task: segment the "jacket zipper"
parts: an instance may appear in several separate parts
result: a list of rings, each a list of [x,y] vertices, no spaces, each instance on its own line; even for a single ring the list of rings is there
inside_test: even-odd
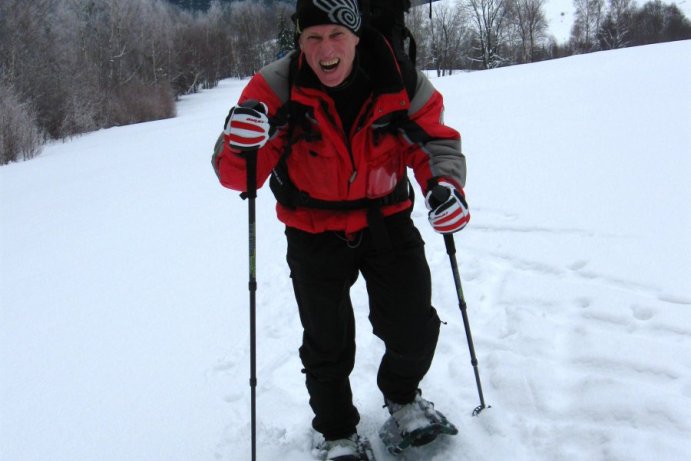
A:
[[[341,125],[340,131],[343,135],[344,142],[351,162],[351,166],[353,171],[348,180],[348,194],[350,191],[350,187],[353,183],[357,177],[358,173],[355,165],[354,156],[352,151],[350,139],[349,134],[345,132]],[[334,127],[338,128],[340,126],[334,118],[330,110],[326,101],[322,100],[321,102],[322,106],[322,109],[325,113],[327,117]]]
[[[363,125],[362,121],[365,114],[369,113],[374,103],[374,98],[370,95],[367,100],[357,117],[351,129],[351,133],[345,133],[346,145],[350,156],[353,169],[353,173],[349,179],[349,185],[353,183],[357,177],[358,173],[354,163],[354,158],[351,147],[351,134],[356,133],[362,129]]]

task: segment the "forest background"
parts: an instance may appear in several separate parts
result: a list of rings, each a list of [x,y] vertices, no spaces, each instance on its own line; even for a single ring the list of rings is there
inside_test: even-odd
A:
[[[33,0],[3,0],[0,4],[0,165],[37,156],[46,141],[65,139],[103,128],[174,117],[177,97],[216,86],[225,77],[245,78],[294,47],[292,15],[295,1],[264,0]],[[569,38],[559,39],[551,33],[545,10],[549,0],[444,0],[412,8],[406,19],[417,42],[417,66],[444,75],[459,71],[474,71],[559,58],[572,55],[670,41],[691,39],[691,23],[678,6],[655,0],[638,5],[634,0],[573,0]]]

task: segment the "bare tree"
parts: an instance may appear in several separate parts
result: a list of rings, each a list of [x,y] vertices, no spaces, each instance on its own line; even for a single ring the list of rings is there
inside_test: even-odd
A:
[[[501,54],[501,49],[504,44],[509,23],[507,15],[508,11],[507,4],[507,0],[467,0],[467,6],[472,18],[471,23],[473,27],[479,51],[479,55],[475,56],[473,59],[481,63],[482,68],[487,69],[498,67],[505,61]]]
[[[469,20],[467,10],[458,3],[453,5],[441,3],[434,5],[431,26],[432,47],[434,59],[434,67],[437,71],[437,75],[442,76],[447,74],[451,75],[453,70],[463,68],[463,60],[468,48],[469,36],[467,27]]]
[[[574,0],[575,13],[575,19],[571,34],[571,38],[574,48],[578,52],[590,52],[596,50],[598,45],[597,36],[603,18],[604,0]]]
[[[251,75],[276,57],[276,38],[278,31],[278,14],[263,3],[246,0],[231,4],[231,18],[229,26],[233,31],[232,46],[235,52],[234,75],[239,76]]]
[[[28,103],[22,103],[17,95],[10,86],[0,80],[0,165],[23,159],[28,159],[38,155],[43,139],[42,133],[35,120],[35,114]]]
[[[542,47],[546,39],[546,33],[548,25],[545,18],[544,9],[545,0],[510,0],[510,6],[511,12],[510,16],[513,22],[519,42],[518,47],[521,55],[517,58],[519,63],[528,63],[534,61],[538,50]]]
[[[633,0],[609,0],[608,9],[607,13],[598,32],[599,45],[601,49],[613,49],[625,47],[629,45],[629,37],[635,8]]]
[[[44,127],[51,135],[59,133],[60,118],[56,111],[63,109],[66,95],[61,79],[55,76],[62,76],[60,59],[56,50],[59,45],[54,36],[56,26],[52,21],[58,3],[54,0],[38,0],[30,2],[23,2],[19,0],[1,0],[0,6],[0,68],[2,68],[6,84],[10,85],[21,101],[30,101],[40,126]]]

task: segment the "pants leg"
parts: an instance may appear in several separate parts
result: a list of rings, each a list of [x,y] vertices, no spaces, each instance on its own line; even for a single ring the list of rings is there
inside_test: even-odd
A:
[[[401,213],[384,219],[392,249],[390,255],[383,255],[375,248],[367,247],[360,269],[366,281],[370,302],[370,318],[375,334],[385,342],[386,350],[380,365],[377,381],[380,389],[386,398],[398,403],[406,403],[414,400],[420,382],[431,366],[439,334],[440,320],[431,303],[431,275],[424,251],[424,243],[418,231],[414,226],[409,213]]]
[[[288,252],[287,257],[303,330],[303,343],[300,349],[300,354],[306,376],[306,384],[314,414],[313,427],[327,439],[338,439],[354,433],[360,416],[353,404],[349,376],[353,369],[355,357],[355,321],[349,291],[358,275],[354,250],[348,247],[332,233],[311,234],[287,227]]]

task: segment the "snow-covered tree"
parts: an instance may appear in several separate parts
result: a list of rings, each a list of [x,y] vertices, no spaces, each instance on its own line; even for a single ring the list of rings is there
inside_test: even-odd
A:
[[[277,38],[277,49],[278,47],[277,55],[280,57],[284,55],[295,47],[294,38],[295,32],[290,20],[287,18],[288,14],[284,9],[279,14],[279,24],[278,26],[279,30]]]
[[[629,45],[629,37],[635,9],[635,5],[633,0],[609,0],[607,12],[598,33],[599,43],[601,49],[613,49],[625,47]]]
[[[501,49],[505,42],[509,24],[508,17],[508,0],[467,0],[467,7],[470,13],[472,28],[475,34],[476,46],[479,53],[473,58],[479,62],[484,69],[488,69],[500,66],[505,62],[505,58],[501,54]]]
[[[43,137],[40,129],[36,123],[36,118],[29,103],[20,101],[18,96],[0,77],[0,166],[13,161],[32,158],[40,152]]]

